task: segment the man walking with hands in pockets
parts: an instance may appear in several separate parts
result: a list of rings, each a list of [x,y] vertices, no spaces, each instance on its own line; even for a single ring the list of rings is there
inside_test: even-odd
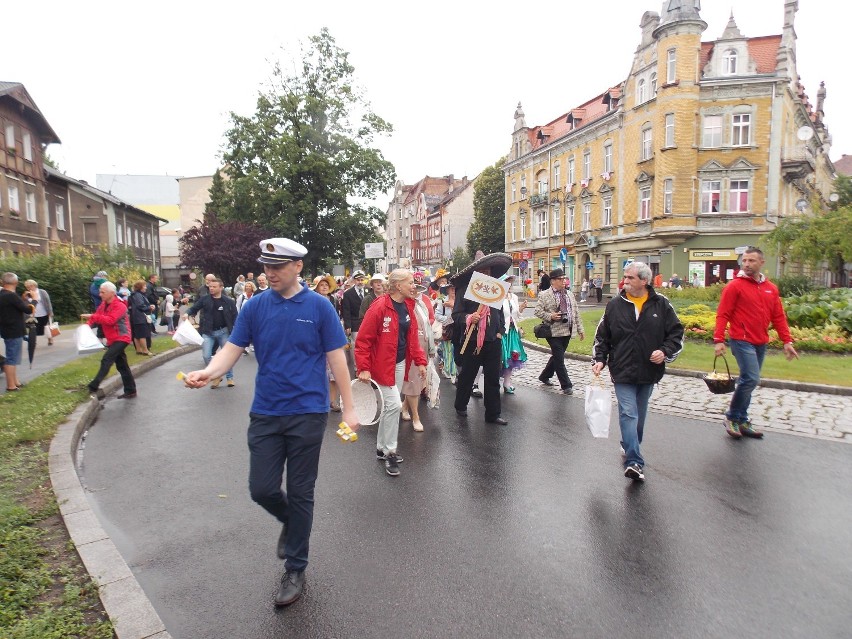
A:
[[[740,272],[723,289],[717,313],[714,337],[716,356],[724,355],[726,348],[724,341],[727,327],[731,350],[741,371],[730,404],[724,418],[725,429],[732,438],[739,439],[744,435],[753,438],[763,438],[763,433],[755,429],[748,418],[748,413],[752,392],[759,382],[762,365],[769,340],[768,329],[770,322],[776,330],[782,342],[786,359],[799,358],[793,344],[778,288],[768,280],[761,270],[765,262],[763,253],[759,248],[748,246],[742,256]]]
[[[318,473],[319,456],[330,407],[326,361],[337,381],[343,402],[343,419],[354,431],[358,431],[358,420],[353,408],[349,371],[344,352],[347,341],[336,312],[329,301],[298,282],[307,248],[289,239],[274,238],[260,241],[261,258],[269,284],[268,292],[243,306],[227,343],[204,369],[189,373],[184,381],[188,387],[198,388],[223,375],[238,361],[249,344],[254,345],[258,368],[248,431],[250,455],[249,487],[252,499],[278,519],[282,526],[277,546],[278,557],[285,560],[285,571],[274,602],[276,606],[286,606],[296,601],[303,591],[314,508],[314,489]],[[286,464],[286,493],[280,488]]]

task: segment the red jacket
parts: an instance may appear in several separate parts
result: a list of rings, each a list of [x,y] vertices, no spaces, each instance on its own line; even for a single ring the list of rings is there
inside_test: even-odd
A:
[[[377,298],[370,306],[365,315],[359,330],[355,346],[356,371],[369,371],[376,383],[382,386],[395,386],[395,372],[399,325],[399,317],[390,295],[386,294]],[[405,302],[411,321],[409,328],[405,361],[406,379],[412,360],[416,366],[425,366],[427,361],[419,342],[418,326],[414,310],[415,304],[414,299],[406,298]]]
[[[727,326],[730,339],[745,341],[755,345],[763,345],[769,342],[768,328],[771,323],[778,333],[783,344],[792,343],[792,339],[778,288],[765,278],[760,283],[741,272],[724,287],[717,312],[714,342],[720,343],[725,341],[725,330]]]
[[[109,304],[102,302],[87,322],[91,326],[97,324],[102,327],[108,345],[118,342],[131,343],[131,334],[130,323],[126,303],[117,296]]]

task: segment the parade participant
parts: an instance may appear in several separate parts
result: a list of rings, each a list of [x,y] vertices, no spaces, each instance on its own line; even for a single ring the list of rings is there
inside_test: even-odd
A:
[[[387,475],[398,476],[402,458],[398,453],[398,435],[401,404],[401,389],[408,372],[413,373],[413,367],[417,366],[419,377],[426,379],[426,357],[418,340],[418,321],[415,314],[415,299],[419,296],[411,272],[405,269],[395,269],[390,275],[388,282],[388,293],[377,298],[367,311],[361,325],[355,347],[355,359],[358,378],[365,383],[372,379],[378,385],[381,392],[384,410],[378,426],[376,451],[377,459],[384,462]]]
[[[341,303],[341,315],[343,322],[345,332],[351,339],[352,343],[356,341],[358,331],[362,320],[359,315],[360,307],[365,295],[364,282],[366,275],[360,270],[354,272],[352,278],[354,285],[344,292]]]
[[[456,344],[461,350],[467,331],[471,329],[470,339],[463,353],[457,352],[457,362],[461,367],[456,386],[455,410],[459,416],[466,417],[468,403],[472,393],[474,381],[481,366],[483,371],[485,422],[504,425],[509,422],[501,416],[500,381],[501,372],[502,340],[505,323],[504,310],[486,306],[481,311],[479,303],[464,297],[472,275],[475,271],[494,277],[501,277],[512,264],[511,256],[504,253],[494,253],[480,257],[450,280],[456,285],[456,298],[453,313]]]
[[[276,606],[292,605],[301,595],[304,587],[314,507],[314,493],[323,436],[327,426],[329,400],[325,369],[327,361],[339,382],[344,404],[343,420],[356,432],[359,425],[354,411],[348,370],[343,349],[347,340],[338,318],[328,303],[313,293],[298,278],[308,249],[290,239],[274,238],[260,241],[261,255],[257,262],[263,263],[270,289],[243,306],[228,342],[205,368],[188,374],[184,381],[190,388],[198,388],[221,376],[235,364],[249,343],[254,343],[258,369],[248,431],[250,458],[249,487],[252,499],[274,516],[282,525],[277,545],[277,555],[285,561],[285,570],[275,601]],[[281,490],[285,467],[287,492]]]
[[[453,341],[454,325],[452,315],[453,306],[455,302],[455,286],[450,283],[445,286],[440,287],[441,294],[446,297],[436,299],[435,314],[443,329],[438,346],[438,353],[442,375],[454,384],[456,383],[457,367],[455,362]]]
[[[551,351],[551,356],[538,378],[544,385],[552,386],[551,378],[555,372],[559,381],[562,392],[569,395],[573,394],[573,384],[567,372],[564,355],[573,333],[577,333],[582,341],[586,338],[578,307],[573,295],[565,286],[565,276],[562,269],[555,269],[549,273],[551,288],[540,296],[535,311],[535,316],[551,326],[551,337],[546,339]]]
[[[203,338],[202,355],[205,365],[209,366],[215,347],[222,348],[228,341],[238,314],[235,301],[223,294],[224,285],[221,279],[215,277],[207,282],[210,293],[198,299],[183,316],[184,320],[190,317],[195,317],[201,310],[201,316],[199,326],[199,332]],[[232,369],[228,369],[225,375],[228,387],[235,387]],[[219,377],[210,384],[210,389],[217,389],[223,379]]]
[[[23,339],[25,332],[25,316],[34,313],[34,306],[22,298],[17,292],[18,278],[16,274],[11,272],[7,272],[2,275],[2,289],[0,289],[0,336],[4,340],[5,348],[5,359],[3,363],[3,370],[6,380],[6,392],[14,392],[24,386],[18,380],[16,371],[21,362]]]
[[[247,280],[244,284],[243,291],[236,299],[235,304],[239,313],[243,306],[247,301],[253,297],[255,290],[255,284]]]
[[[103,329],[107,344],[98,372],[88,385],[89,391],[101,400],[104,396],[103,391],[98,387],[107,374],[114,363],[122,380],[124,393],[117,395],[118,399],[132,399],[137,397],[136,383],[129,365],[125,351],[131,340],[131,329],[127,306],[117,295],[117,289],[112,282],[107,281],[101,284],[100,291],[102,302],[94,313],[79,316],[90,325],[100,325]]]
[[[625,287],[621,293],[609,301],[597,329],[592,350],[593,374],[598,377],[604,366],[608,366],[618,402],[619,420],[625,477],[638,481],[644,481],[644,460],[640,452],[649,401],[655,384],[659,382],[665,372],[665,362],[673,362],[683,348],[684,329],[674,309],[668,299],[656,293],[649,283],[652,279],[652,269],[642,262],[632,262],[625,270]]]
[[[717,312],[714,336],[716,356],[724,355],[726,348],[724,341],[727,327],[731,351],[737,362],[740,372],[732,398],[724,418],[725,429],[731,437],[738,439],[744,436],[761,439],[763,433],[755,429],[747,416],[752,393],[759,382],[761,370],[769,339],[768,328],[770,324],[775,328],[782,342],[785,355],[788,360],[798,358],[790,332],[779,290],[761,271],[765,262],[762,250],[756,247],[748,246],[742,256],[740,272],[723,289]]]
[[[386,292],[385,288],[387,284],[387,277],[381,273],[376,273],[371,278],[369,282],[370,289],[365,295],[361,303],[359,310],[359,316],[362,321],[367,310],[375,300]]]
[[[243,293],[245,285],[246,279],[242,274],[238,276],[237,280],[233,286],[231,293],[235,300]]]
[[[329,301],[339,316],[339,301],[333,294],[337,288],[337,284],[334,278],[330,275],[329,274],[318,276],[314,279],[311,289],[322,296]],[[331,370],[327,365],[327,373],[329,385],[330,405],[331,412],[340,412],[339,395],[336,382]]]
[[[257,287],[255,294],[260,294],[266,292],[270,287],[268,283],[267,275],[261,272],[257,277],[256,281]]]
[[[413,361],[409,366],[405,380],[402,385],[401,392],[404,398],[402,417],[403,421],[412,421],[413,431],[422,432],[424,428],[419,415],[419,404],[421,395],[426,389],[425,376],[421,377],[413,369],[415,365]],[[427,361],[435,356],[436,349],[432,327],[434,320],[434,309],[423,287],[416,286],[418,294],[415,305],[415,313],[418,329],[417,333],[419,345],[421,349],[427,357]]]
[[[543,269],[539,269],[537,273],[539,277],[539,281],[538,290],[539,295],[546,290],[550,289],[550,278]]]
[[[516,294],[511,289],[517,276],[511,274],[507,274],[503,278],[508,284],[507,294],[503,301],[503,312],[505,319],[504,332],[502,342],[502,356],[503,392],[507,394],[514,394],[515,389],[512,383],[512,375],[514,371],[524,367],[527,357],[521,340],[519,323],[521,319],[520,315],[527,307],[527,301],[520,302]]]

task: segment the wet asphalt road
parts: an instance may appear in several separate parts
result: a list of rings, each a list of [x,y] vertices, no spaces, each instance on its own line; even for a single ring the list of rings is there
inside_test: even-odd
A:
[[[852,577],[852,447],[834,442],[771,434],[763,441],[730,441],[719,425],[650,414],[643,451],[647,464],[645,485],[634,484],[622,476],[617,434],[595,441],[583,424],[583,401],[522,387],[502,404],[510,426],[484,425],[481,400],[472,399],[466,424],[457,418],[452,406],[454,389],[447,382],[440,410],[421,409],[426,432],[414,433],[406,422],[400,430],[401,477],[389,478],[374,457],[375,427],[364,428],[357,444],[339,443],[332,414],[322,454],[306,593],[298,603],[279,611],[271,605],[282,570],[274,549],[280,526],[248,497],[246,431],[255,365],[247,356],[234,369],[238,387],[190,391],[175,380],[176,371],[197,369],[201,355],[193,352],[139,378],[139,398],[131,403],[109,400],[85,442],[81,475],[96,511],[174,639],[316,637],[848,637],[852,614],[849,605]]]

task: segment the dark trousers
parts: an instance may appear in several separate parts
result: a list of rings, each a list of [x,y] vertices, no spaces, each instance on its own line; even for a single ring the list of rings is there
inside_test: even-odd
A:
[[[100,368],[94,379],[88,385],[90,391],[96,392],[100,385],[114,363],[121,377],[125,393],[131,393],[136,392],[136,387],[135,380],[130,369],[125,351],[128,344],[124,342],[117,341],[107,347],[105,354],[102,358]]]
[[[457,380],[455,406],[457,410],[466,410],[471,394],[474,382],[480,366],[483,368],[485,420],[493,420],[501,415],[500,389],[502,346],[501,340],[485,341],[479,354],[475,354],[476,346],[474,338],[468,343],[465,353],[461,354],[461,370]]]
[[[327,421],[327,413],[283,416],[273,416],[250,413],[250,424],[248,430],[248,444],[250,452],[249,489],[252,499],[280,521],[288,525],[286,548],[286,568],[299,571],[304,570],[308,563],[309,542],[312,526],[314,503],[314,488],[318,473],[319,456]],[[281,487],[286,464],[286,493]]]
[[[551,356],[539,377],[542,380],[550,379],[555,372],[560,383],[561,389],[571,388],[573,385],[568,375],[564,359],[564,354],[569,344],[571,336],[567,336],[546,338],[551,350]]]

